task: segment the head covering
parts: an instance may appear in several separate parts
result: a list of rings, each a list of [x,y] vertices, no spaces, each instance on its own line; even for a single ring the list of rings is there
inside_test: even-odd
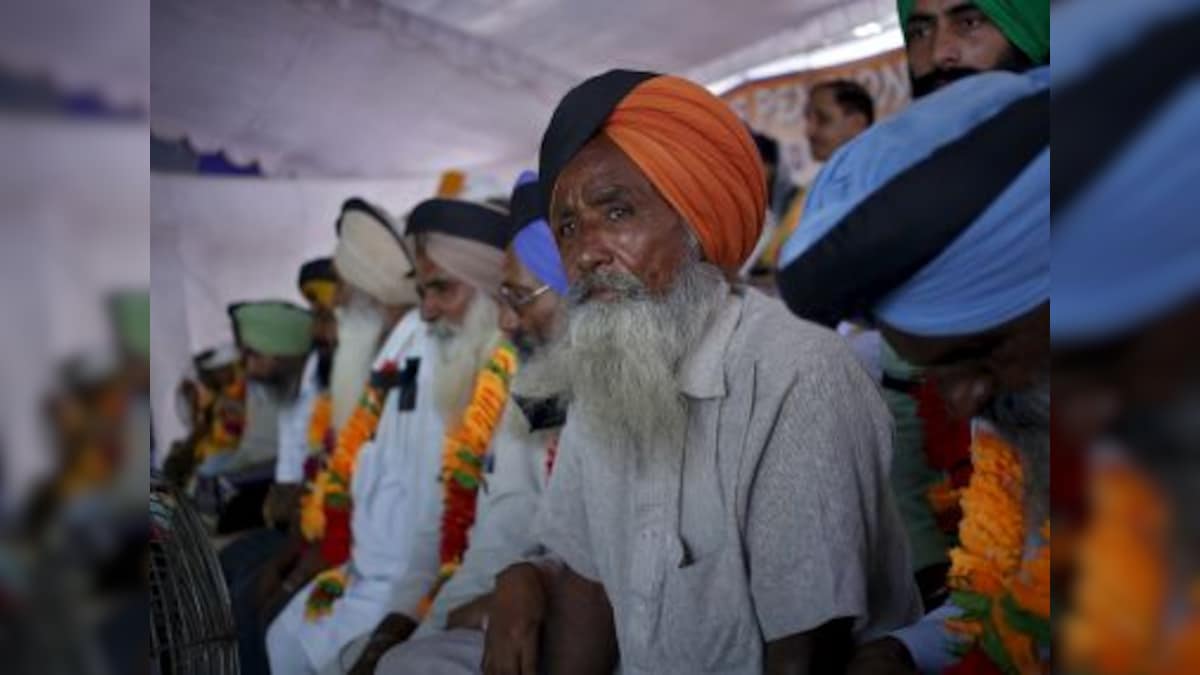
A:
[[[193,358],[193,363],[197,371],[206,371],[220,369],[235,364],[239,357],[236,344],[232,342],[227,342],[197,353]]]
[[[1083,148],[1082,158],[1073,154],[1054,171],[1055,218],[1051,238],[1054,301],[1050,324],[1051,339],[1057,349],[1120,339],[1200,298],[1200,229],[1195,223],[1200,206],[1200,154],[1184,150],[1194,142],[1200,111],[1200,86],[1192,75],[1193,62],[1174,56],[1193,49],[1200,11],[1168,2],[1106,4],[1101,13],[1082,5],[1074,14],[1056,15],[1055,38],[1086,46],[1088,62],[1065,74],[1054,68],[1056,114],[1061,99],[1072,120],[1079,119],[1089,138],[1104,138],[1107,150]],[[1101,105],[1102,101],[1128,100],[1135,91],[1138,106]],[[1092,51],[1097,34],[1104,48]]]
[[[448,273],[487,293],[498,291],[502,274],[504,252],[512,235],[512,226],[507,212],[495,206],[455,199],[433,198],[419,204],[408,216],[406,235],[420,239],[425,252],[434,262]]]
[[[382,304],[390,306],[412,305],[418,302],[411,260],[391,217],[381,208],[358,198],[351,198],[344,203],[337,223],[338,243],[333,256],[333,264],[341,280],[363,291]]]
[[[698,238],[707,261],[734,273],[752,252],[761,231],[767,199],[766,179],[758,149],[748,131],[726,103],[698,85],[675,76],[615,69],[586,81],[569,92],[560,102],[543,138],[539,160],[544,213],[550,213],[550,200],[561,171],[588,141],[603,132],[636,164],[672,207],[683,217]]]
[[[1010,42],[1023,52],[1033,63],[1041,65],[1048,63],[1050,56],[1050,0],[973,0],[973,4],[977,7],[994,23]],[[916,0],[897,0],[901,26],[906,25]]]
[[[148,358],[150,353],[150,296],[148,290],[127,290],[114,293],[110,298],[110,312],[119,345],[129,353]]]
[[[228,311],[239,346],[265,355],[284,357],[303,356],[310,350],[312,342],[311,328],[312,324],[311,314],[305,309],[289,302],[268,300],[234,303],[229,306]]]
[[[337,288],[337,277],[333,267],[332,258],[324,257],[308,261],[301,266],[298,278],[298,286],[307,301],[315,308],[330,309],[334,307]]]
[[[566,296],[569,286],[555,239],[541,209],[540,190],[537,179],[537,174],[531,171],[525,171],[519,177],[511,198],[512,218],[515,234],[512,241],[514,252],[522,264],[541,282],[547,285],[560,296]]]
[[[799,228],[784,247],[778,279],[783,297],[797,315],[832,325],[839,320],[869,314],[898,329],[921,336],[965,335],[985,331],[1018,317],[1049,300],[1049,253],[1050,175],[1048,67],[1022,74],[996,72],[963,79],[912,104],[909,108],[852,140],[824,167],[813,186]]]

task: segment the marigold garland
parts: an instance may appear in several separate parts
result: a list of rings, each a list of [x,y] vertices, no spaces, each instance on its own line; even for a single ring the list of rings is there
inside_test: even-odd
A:
[[[322,391],[315,402],[310,417],[307,438],[308,452],[310,456],[324,454],[331,444],[332,420],[333,407],[332,402],[332,394],[328,391]]]
[[[457,425],[446,434],[443,444],[442,464],[443,508],[439,554],[440,565],[438,580],[422,603],[422,610],[427,610],[440,587],[458,569],[467,546],[467,534],[475,519],[477,490],[483,481],[484,460],[508,399],[509,385],[518,365],[516,350],[508,341],[501,341],[492,352],[487,362],[477,375],[471,400]]]
[[[301,504],[301,527],[304,538],[311,543],[325,538],[329,518],[328,509],[346,510],[350,505],[349,487],[358,455],[364,445],[373,437],[381,416],[388,388],[375,383],[377,378],[373,376],[366,387],[352,415],[337,435],[337,441],[327,466],[315,475]],[[390,359],[378,370],[380,374],[390,374],[397,369],[396,361]],[[331,564],[340,561],[330,559]]]
[[[953,591],[953,602],[965,612],[960,618],[946,622],[947,629],[963,639],[965,655],[980,651],[1001,672],[1013,675],[1044,672],[1043,648],[1049,644],[1050,548],[1048,542],[1028,559],[1024,559],[1026,533],[1023,492],[1024,479],[1019,455],[1011,445],[989,430],[977,429],[972,443],[973,471],[971,481],[960,497],[963,514],[959,532],[960,546],[952,550],[949,583]],[[1048,523],[1041,531],[1044,541],[1049,542],[1050,531]]]
[[[241,371],[237,369],[233,380],[210,400],[211,419],[207,433],[197,443],[195,453],[198,460],[202,462],[210,457],[237,449],[245,426],[245,409],[246,381]]]
[[[316,621],[332,612],[333,605],[339,598],[343,596],[349,584],[349,579],[344,565],[322,571],[315,579],[312,590],[305,604],[305,621]]]
[[[1092,480],[1092,510],[1089,524],[1078,545],[1078,578],[1073,589],[1073,606],[1063,632],[1065,662],[1070,669],[1102,675],[1137,672],[1147,675],[1177,675],[1200,673],[1200,583],[1192,591],[1190,611],[1178,624],[1170,622],[1168,606],[1172,591],[1169,559],[1171,520],[1169,506],[1155,486],[1133,466],[1116,463],[1096,468]]]
[[[939,529],[950,536],[956,533],[962,517],[960,502],[962,491],[969,482],[972,470],[970,450],[971,442],[970,424],[965,420],[951,420],[935,377],[927,376],[914,388],[912,393],[922,425],[923,447],[929,468],[942,472],[943,479],[931,487],[926,495]]]

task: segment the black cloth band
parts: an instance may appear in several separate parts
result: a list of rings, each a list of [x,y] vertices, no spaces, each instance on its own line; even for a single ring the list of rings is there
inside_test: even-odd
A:
[[[612,70],[603,74],[590,78],[568,92],[556,108],[542,140],[539,155],[539,184],[541,188],[541,211],[548,216],[553,189],[560,173],[581,148],[599,132],[615,108],[633,89],[646,80],[658,77],[659,73],[625,70]]]
[[[407,221],[406,235],[415,235],[430,233],[439,233],[479,242],[501,250],[506,248],[513,233],[508,214],[498,209],[467,201],[441,198],[433,198],[420,203],[410,214]]]
[[[937,149],[931,155],[899,173],[856,206],[816,244],[779,271],[777,278],[781,293],[791,311],[801,317],[831,327],[843,319],[865,315],[873,305],[932,261],[988,208],[1050,143],[1050,95],[1044,90],[1015,101],[965,135]]]

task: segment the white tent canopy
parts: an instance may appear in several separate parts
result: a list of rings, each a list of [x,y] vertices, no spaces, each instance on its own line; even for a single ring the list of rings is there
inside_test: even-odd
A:
[[[707,85],[767,61],[852,39],[855,27],[894,18],[892,0],[760,0],[751,4],[712,0],[333,0],[211,0],[158,0],[152,9],[152,131],[169,139],[185,137],[201,151],[222,150],[237,163],[257,160],[269,176],[420,179],[450,168],[506,172],[532,161],[553,105],[569,87],[587,77],[617,66],[685,74]]]

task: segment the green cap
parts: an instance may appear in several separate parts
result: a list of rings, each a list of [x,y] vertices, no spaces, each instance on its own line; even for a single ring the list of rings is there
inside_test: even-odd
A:
[[[228,310],[239,346],[250,349],[265,355],[283,357],[302,356],[308,353],[312,344],[312,317],[308,310],[288,302],[271,300],[243,302],[230,305]]]
[[[996,25],[1009,41],[1030,58],[1035,64],[1043,65],[1049,62],[1050,54],[1050,32],[1049,9],[1050,0],[973,0],[973,4],[981,10]],[[916,0],[898,0],[898,10],[902,29],[906,24]]]
[[[117,339],[122,349],[145,358],[150,358],[150,296],[148,290],[126,290],[114,293],[110,298],[110,312]]]

